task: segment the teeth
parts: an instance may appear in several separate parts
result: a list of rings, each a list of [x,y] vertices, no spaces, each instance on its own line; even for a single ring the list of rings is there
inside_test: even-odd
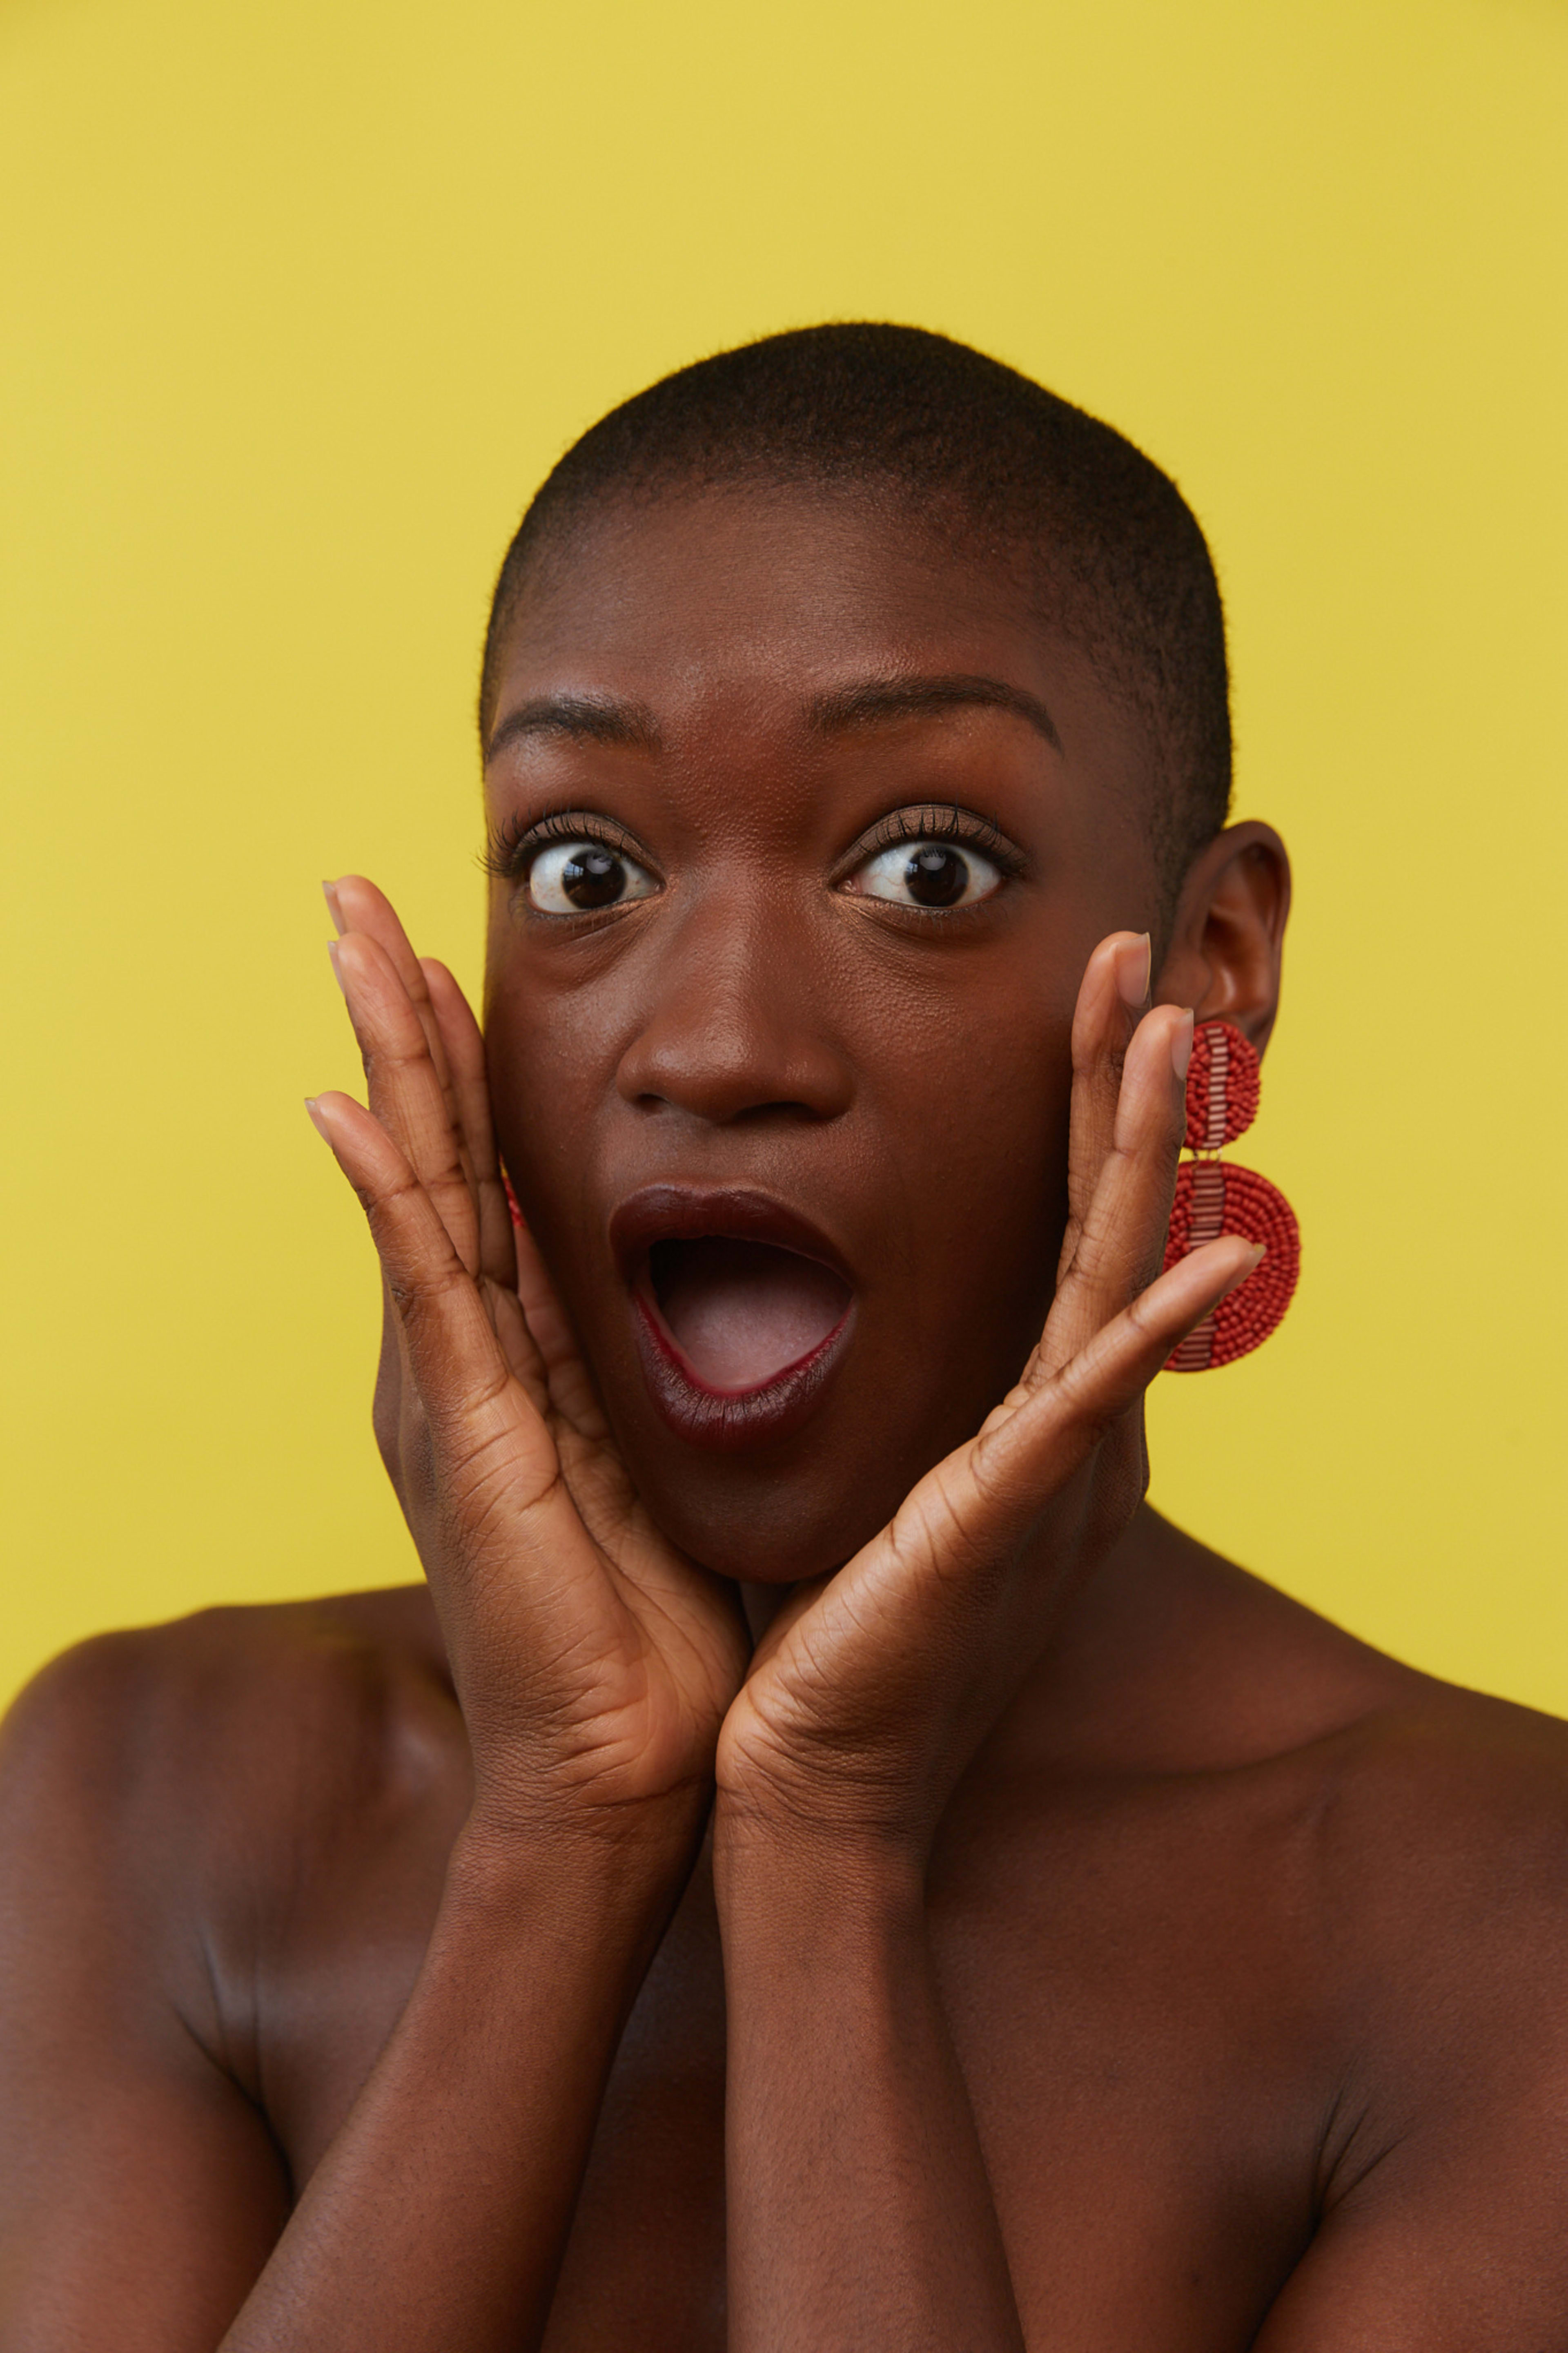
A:
[[[691,1371],[705,1387],[722,1391],[743,1391],[765,1385],[820,1346],[841,1322],[850,1302],[849,1289],[833,1271],[795,1252],[769,1244],[716,1237],[656,1243],[649,1253],[649,1278],[663,1321]]]

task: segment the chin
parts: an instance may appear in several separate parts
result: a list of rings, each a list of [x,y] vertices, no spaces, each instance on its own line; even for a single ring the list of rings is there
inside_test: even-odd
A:
[[[828,1440],[820,1451],[831,1461],[773,1470],[731,1456],[717,1473],[709,1466],[671,1481],[650,1469],[637,1482],[659,1530],[700,1566],[739,1583],[783,1586],[823,1577],[839,1567],[886,1526],[925,1463],[908,1475],[883,1461],[858,1466],[843,1459],[845,1450]]]

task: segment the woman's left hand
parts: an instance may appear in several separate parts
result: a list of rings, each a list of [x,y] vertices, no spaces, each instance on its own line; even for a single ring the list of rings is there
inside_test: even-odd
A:
[[[1258,1251],[1239,1237],[1222,1237],[1159,1274],[1183,1131],[1192,1014],[1166,1005],[1135,1016],[1147,990],[1148,942],[1126,933],[1104,940],[1090,959],[1075,1011],[1068,1220],[1056,1295],[1040,1342],[1021,1378],[973,1438],[919,1482],[887,1528],[834,1575],[795,1589],[759,1644],[749,1677],[725,1718],[717,1760],[721,1828],[891,1844],[920,1864],[956,1779],[1037,1658],[1059,1609],[1125,1529],[1147,1486],[1142,1395],[1175,1345],[1257,1262]]]

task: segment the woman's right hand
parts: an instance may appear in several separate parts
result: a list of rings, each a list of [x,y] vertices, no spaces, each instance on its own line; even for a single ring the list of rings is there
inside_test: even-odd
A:
[[[719,1726],[743,1674],[749,1647],[734,1591],[674,1550],[651,1525],[615,1451],[593,1384],[529,1235],[513,1226],[493,1137],[480,1029],[446,967],[415,956],[389,902],[366,880],[351,876],[326,890],[340,937],[331,954],[366,1069],[370,1110],[335,1092],[312,1101],[310,1113],[362,1201],[381,1261],[386,1307],[374,1418],[379,1445],[429,1580],[473,1754],[473,1828],[485,1832],[631,1831],[659,1820],[689,1839],[705,1812]]]

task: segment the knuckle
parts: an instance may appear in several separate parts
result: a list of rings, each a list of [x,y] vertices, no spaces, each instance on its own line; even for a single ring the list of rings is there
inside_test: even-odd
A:
[[[1096,1445],[1125,1417],[1131,1402],[1126,1377],[1101,1363],[1086,1366],[1081,1357],[1066,1369],[1059,1388],[1074,1431]]]
[[[393,1302],[412,1338],[416,1326],[428,1323],[448,1299],[470,1284],[470,1278],[455,1260],[434,1269],[416,1265],[392,1266],[387,1269],[387,1283]]]
[[[368,1087],[378,1099],[396,1092],[405,1084],[410,1074],[431,1062],[425,1045],[360,1033],[362,1064]]]
[[[896,1519],[891,1533],[893,1547],[918,1576],[942,1583],[968,1579],[983,1564],[990,1553],[984,1529],[975,1525],[975,1513],[965,1510],[942,1480],[925,1496],[921,1512],[902,1528]],[[983,1507],[980,1518],[987,1516],[984,1507],[994,1501],[994,1492],[976,1478],[977,1498]]]
[[[432,1059],[427,1040],[416,1023],[414,1031],[405,1038],[386,1039],[378,1049],[376,1058],[380,1067],[395,1074],[431,1064]]]
[[[459,1161],[454,1158],[439,1173],[425,1177],[425,1189],[446,1219],[446,1208],[449,1207],[468,1211],[472,1209],[472,1190],[466,1172]]]

